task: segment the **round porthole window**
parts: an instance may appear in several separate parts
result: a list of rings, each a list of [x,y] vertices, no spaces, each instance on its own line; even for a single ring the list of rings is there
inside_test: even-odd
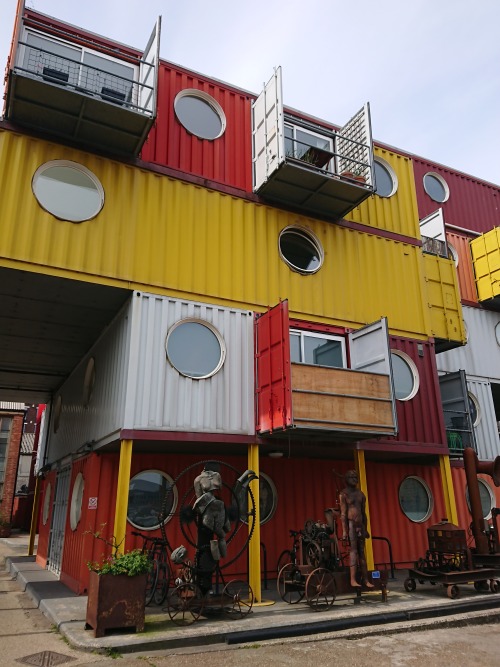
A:
[[[387,198],[392,196],[397,190],[397,186],[398,184],[396,174],[386,161],[380,158],[376,158],[374,162],[376,189],[375,191],[378,196]]]
[[[459,258],[458,253],[454,246],[448,242],[447,244],[448,250],[448,254],[449,258],[453,260],[454,264],[458,267],[459,262]]]
[[[154,530],[160,526],[159,515],[163,510],[167,518],[165,522],[169,521],[175,511],[177,504],[177,489],[173,485],[173,479],[167,474],[158,470],[145,470],[132,477],[129,484],[127,519],[133,526],[142,530]]]
[[[399,490],[399,500],[400,506],[405,515],[413,522],[424,522],[430,515],[433,508],[433,500],[431,492],[428,486],[422,479],[413,476],[409,476],[402,481]]]
[[[403,401],[409,400],[415,396],[419,388],[419,375],[415,364],[409,356],[402,352],[391,350],[391,358],[396,399]]]
[[[472,424],[474,427],[478,425],[480,420],[480,412],[479,403],[476,397],[472,393],[468,392],[469,410]]]
[[[429,172],[424,176],[423,183],[425,192],[428,194],[430,198],[439,203],[443,203],[449,199],[449,189],[445,180],[438,174]]]
[[[81,472],[77,474],[74,482],[70,507],[70,524],[71,530],[75,531],[81,518],[84,487],[84,479]]]
[[[55,401],[54,406],[54,410],[53,429],[54,433],[57,433],[59,429],[62,410],[62,399],[61,395],[58,395]]]
[[[83,403],[84,407],[87,407],[91,399],[95,383],[96,374],[95,373],[95,359],[92,357],[88,360],[85,372],[83,386]]]
[[[480,498],[483,516],[484,519],[489,519],[491,516],[491,511],[496,502],[495,495],[488,483],[483,479],[477,478],[479,489]],[[470,513],[471,512],[470,499],[468,488],[467,486],[465,491],[467,505]]]
[[[318,271],[323,262],[324,256],[322,247],[318,239],[308,230],[298,227],[287,227],[281,231],[279,238],[279,248],[280,256],[291,269],[304,275],[312,274]]]
[[[42,510],[42,521],[43,525],[46,525],[48,520],[51,504],[51,484],[49,481],[45,487],[45,491]]]
[[[177,118],[187,131],[201,139],[214,140],[222,135],[226,126],[226,118],[223,110],[216,100],[206,93],[195,89],[187,89],[178,93],[174,101],[174,109]]]
[[[35,196],[40,206],[57,218],[75,223],[79,223],[94,217],[99,213],[104,204],[104,191],[100,182],[93,173],[80,164],[68,161],[56,160],[44,164],[38,168],[33,177],[32,188]]]
[[[194,319],[185,319],[173,325],[167,334],[166,343],[167,358],[173,367],[184,376],[196,379],[205,379],[215,374],[223,365],[226,353],[224,341],[218,331],[212,325],[207,322]]]
[[[500,346],[500,322],[498,322],[495,327],[495,338],[498,345]]]

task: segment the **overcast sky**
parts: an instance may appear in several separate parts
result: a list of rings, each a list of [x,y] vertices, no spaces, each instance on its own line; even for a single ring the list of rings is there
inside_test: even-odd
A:
[[[144,49],[158,14],[162,16],[161,57],[258,94],[278,64],[283,68],[283,95],[285,105],[342,126],[366,101],[370,102],[374,139],[492,182],[500,184],[500,0],[256,0],[143,0],[139,3],[125,0],[27,0],[27,6],[129,45]],[[0,0],[0,61],[3,72],[10,44],[17,0]]]

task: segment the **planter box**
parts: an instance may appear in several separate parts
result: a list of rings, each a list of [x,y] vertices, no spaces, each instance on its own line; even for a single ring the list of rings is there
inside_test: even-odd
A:
[[[101,575],[91,571],[89,581],[88,599],[85,629],[94,629],[94,637],[103,637],[108,630],[121,630],[127,628],[131,628],[138,633],[144,630],[145,610],[146,573],[131,577],[125,575],[113,575],[109,574]]]

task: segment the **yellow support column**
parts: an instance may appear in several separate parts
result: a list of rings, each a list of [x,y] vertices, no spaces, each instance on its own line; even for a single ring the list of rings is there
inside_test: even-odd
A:
[[[256,513],[254,519],[254,528],[252,536],[249,543],[249,583],[254,594],[254,601],[259,604],[262,600],[261,589],[261,577],[260,528],[260,504],[259,479],[250,482],[250,488],[254,496],[256,508]],[[248,447],[248,468],[254,471],[257,476],[259,475],[259,445],[253,444]],[[251,527],[251,523],[249,521],[249,531]]]
[[[113,534],[119,547],[118,552],[123,554],[125,546],[126,525],[128,505],[128,500],[130,476],[133,440],[122,440],[121,442],[117,489],[116,497],[114,530]]]
[[[458,526],[458,514],[457,510],[450,464],[450,460],[448,455],[440,455],[439,458],[441,477],[442,485],[447,517],[448,521]]]
[[[358,476],[360,489],[364,494],[366,498],[367,529],[370,535],[371,536],[371,526],[369,506],[369,498],[367,486],[365,463],[365,456],[363,450],[354,450],[355,465]],[[373,546],[371,537],[365,542],[366,561],[368,570],[374,570]]]

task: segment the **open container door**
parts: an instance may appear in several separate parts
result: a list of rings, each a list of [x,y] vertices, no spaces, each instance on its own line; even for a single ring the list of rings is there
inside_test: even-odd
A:
[[[141,59],[139,71],[139,96],[138,105],[142,112],[150,115],[153,120],[156,116],[157,101],[157,87],[159,63],[159,55],[161,24],[161,16],[159,16],[148,42],[145,50]]]
[[[337,165],[337,173],[353,172],[363,176],[367,185],[374,186],[372,133],[371,128],[370,107],[368,102],[338,131],[336,141]]]
[[[282,430],[292,425],[291,373],[288,301],[283,301],[265,313],[259,316],[256,321],[256,363],[257,431],[261,433],[270,433],[276,430]]]
[[[387,317],[377,321],[349,334],[348,335],[350,350],[350,369],[386,375],[389,375],[393,423],[393,435],[398,434],[398,425],[392,366],[388,332]]]
[[[419,221],[420,230],[423,241],[423,250],[430,253],[439,255],[444,257],[448,257],[444,218],[442,209],[440,208],[434,212]]]
[[[253,129],[252,133],[253,147],[253,181],[255,191],[259,189],[267,180],[270,174],[276,170],[284,160],[284,119],[283,112],[281,67],[277,67],[269,81],[265,86],[262,92],[252,106],[253,118]]]
[[[450,449],[450,453],[459,453],[466,447],[471,447],[476,450],[475,437],[472,419],[471,418],[469,397],[467,387],[466,374],[464,370],[460,370],[439,376],[439,381],[445,426],[447,432],[448,442]]]

